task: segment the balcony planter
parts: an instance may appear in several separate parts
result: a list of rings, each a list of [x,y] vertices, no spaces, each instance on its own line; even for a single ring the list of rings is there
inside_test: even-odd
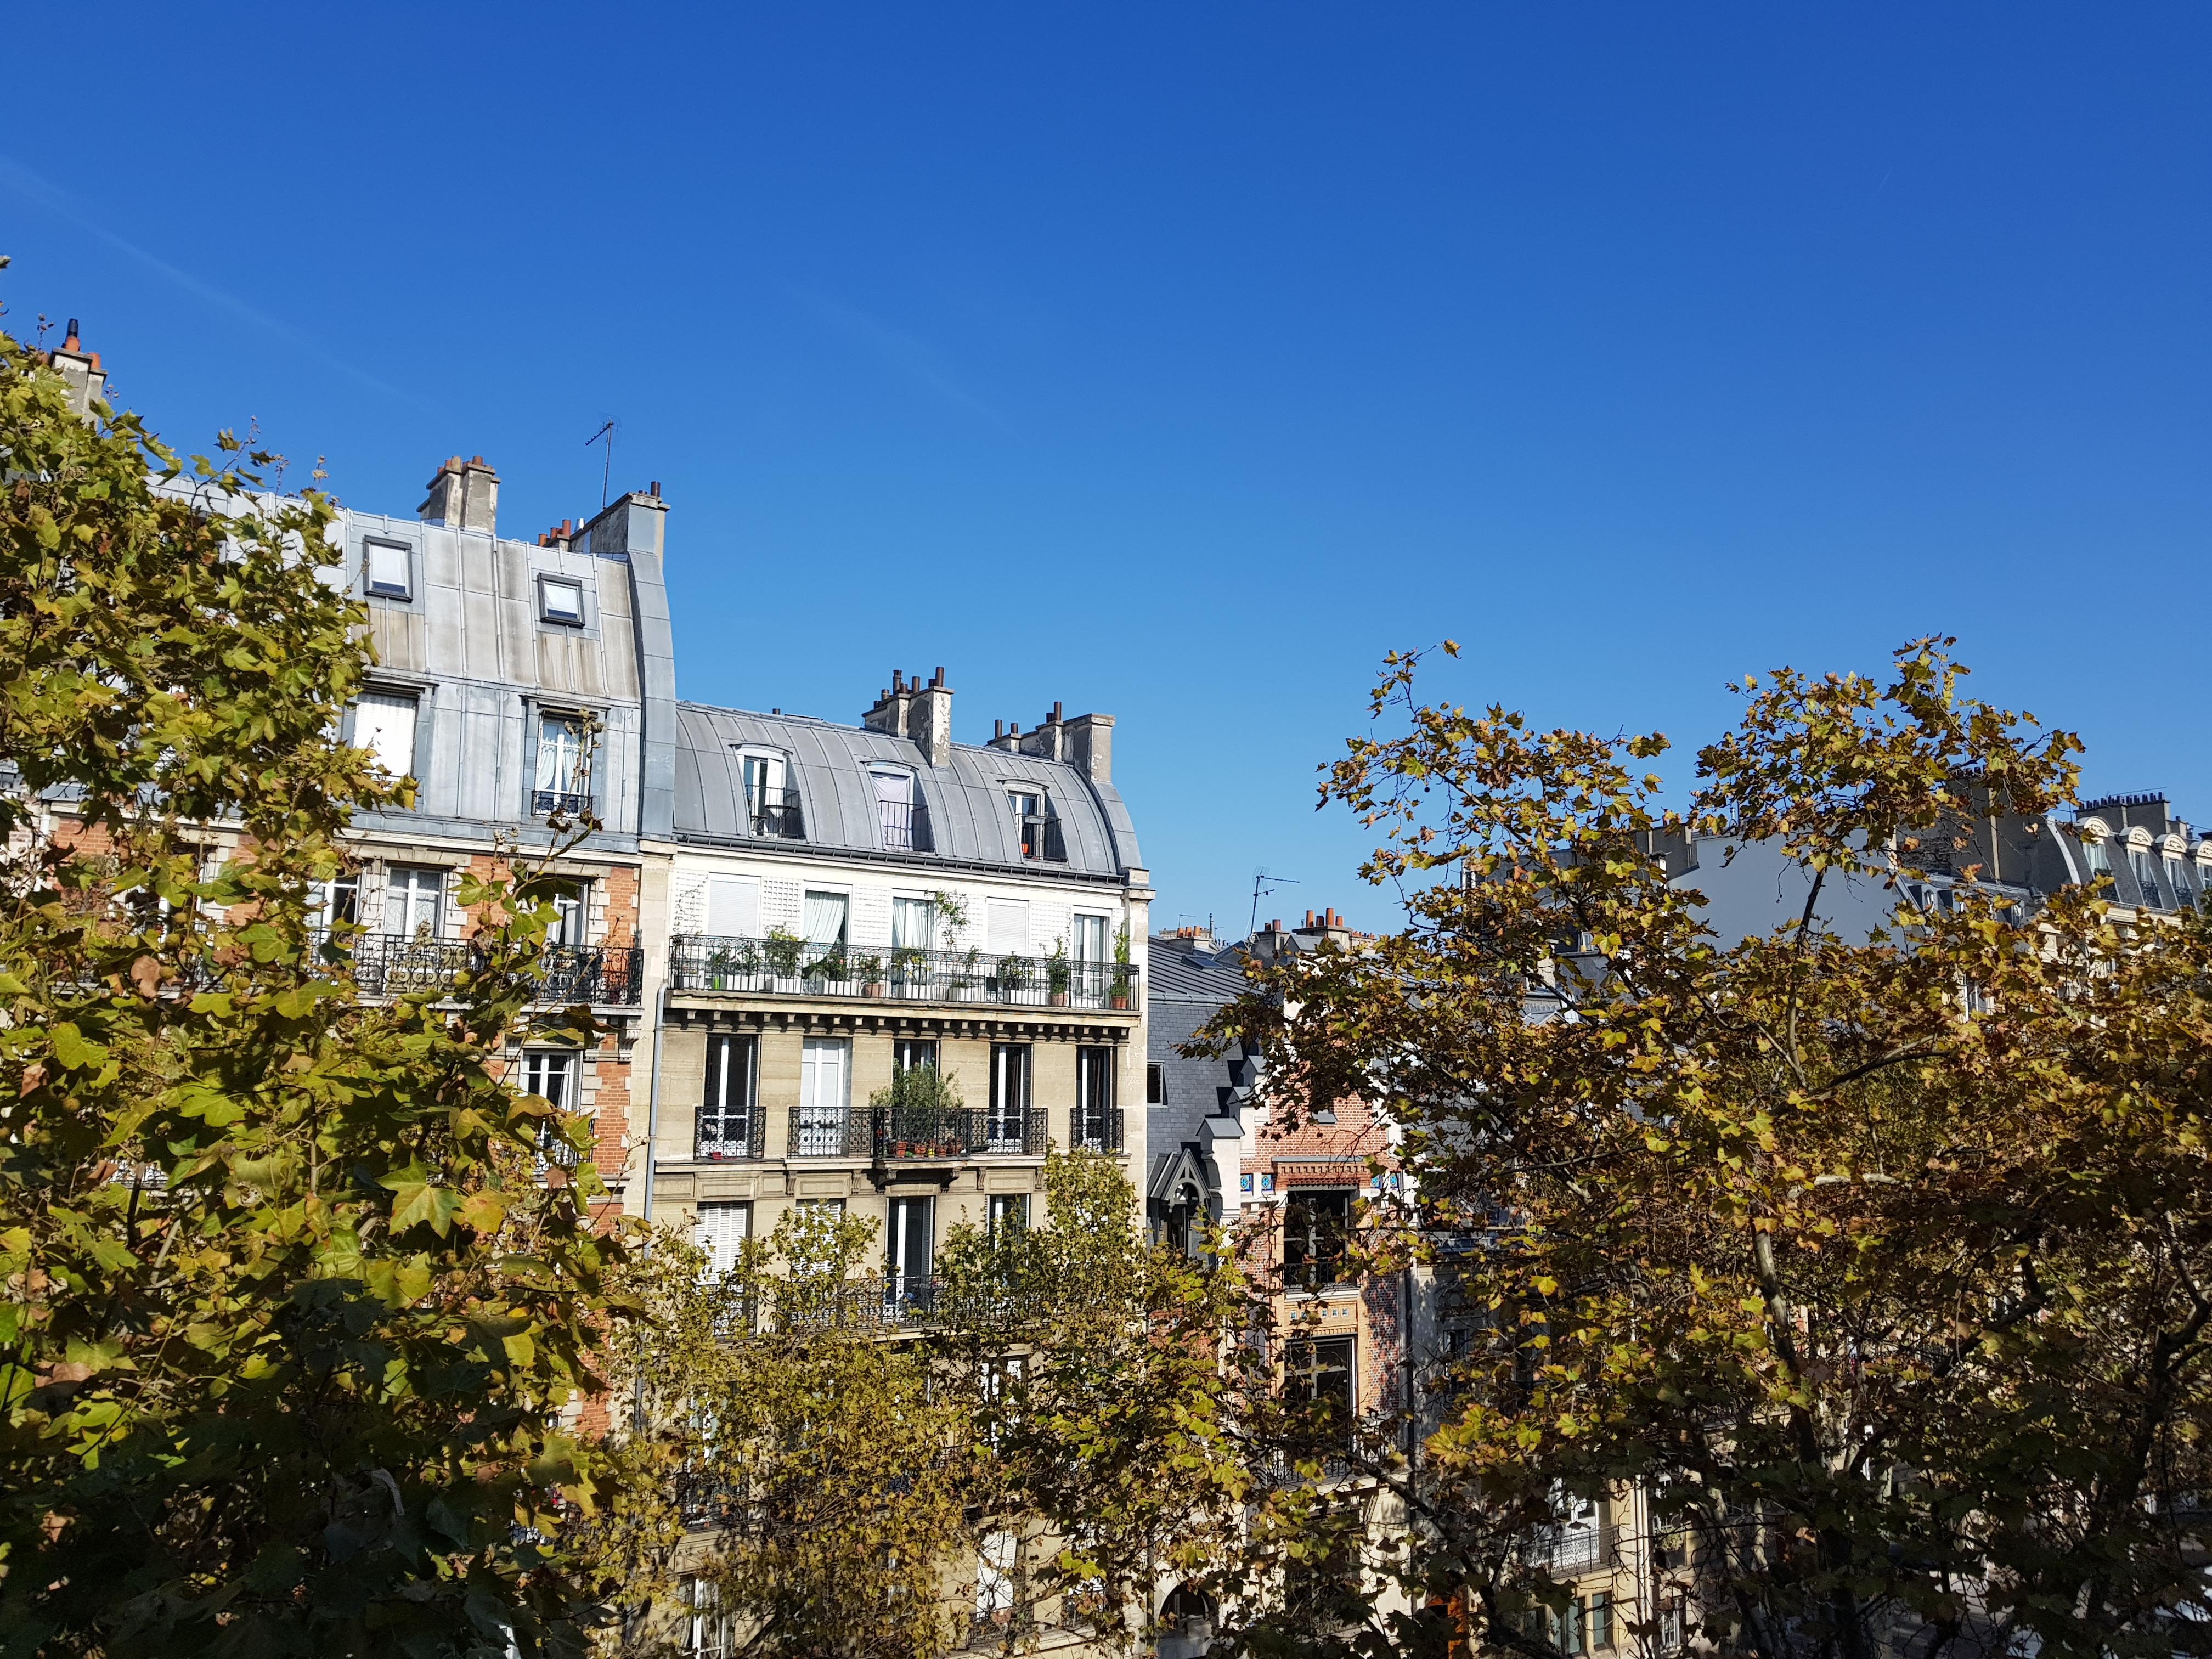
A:
[[[1126,987],[1118,987],[1111,993],[1110,1006],[1114,1011],[1127,1011],[1129,1006],[1129,994]]]
[[[1048,993],[1048,1006],[1057,1008],[1064,1008],[1069,1005],[1070,996],[1068,992],[1064,990],[1055,990]]]

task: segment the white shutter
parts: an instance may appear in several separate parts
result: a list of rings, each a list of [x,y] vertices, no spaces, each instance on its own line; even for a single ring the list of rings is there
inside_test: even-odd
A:
[[[696,1242],[708,1254],[708,1276],[718,1279],[737,1267],[740,1245],[750,1237],[751,1206],[748,1202],[704,1202],[699,1206]]]
[[[756,878],[716,875],[709,879],[706,933],[717,937],[760,937],[760,884]]]
[[[356,708],[354,746],[368,750],[374,763],[396,779],[413,774],[417,702],[414,697],[368,691],[362,696]]]
[[[1030,949],[1029,902],[994,898],[987,902],[987,948],[990,952],[1002,954],[1027,954]]]

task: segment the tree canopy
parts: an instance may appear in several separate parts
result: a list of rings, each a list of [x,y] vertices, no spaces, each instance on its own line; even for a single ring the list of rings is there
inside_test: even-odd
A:
[[[349,813],[395,800],[399,788],[333,735],[368,665],[362,609],[333,578],[332,505],[318,489],[281,498],[266,487],[276,459],[224,434],[215,459],[179,459],[131,416],[97,404],[82,418],[37,354],[0,335],[0,1645],[11,1653],[502,1655],[578,1651],[599,1590],[559,1543],[562,1522],[598,1502],[607,1462],[559,1422],[596,1383],[592,1349],[611,1310],[604,1277],[623,1252],[586,1212],[592,1178],[541,1179],[541,1125],[580,1148],[587,1131],[501,1080],[506,1047],[528,1018],[554,884],[539,876],[472,882],[459,896],[479,917],[474,969],[453,994],[363,1003],[347,973],[348,926],[320,927],[313,886],[339,873]]]
[[[2212,917],[2120,926],[2105,896],[2072,888],[2035,903],[1974,882],[1974,830],[1996,816],[2045,836],[2075,791],[2076,739],[1968,696],[1945,641],[1906,646],[1886,679],[1781,672],[1745,684],[1738,727],[1698,751],[1697,794],[1677,812],[1648,769],[1666,739],[1534,730],[1519,714],[1422,702],[1414,656],[1389,661],[1373,706],[1396,726],[1352,742],[1322,790],[1384,833],[1364,874],[1402,890],[1407,923],[1362,951],[1327,950],[1275,965],[1218,1029],[1265,1038],[1277,1111],[1360,1095],[1395,1121],[1420,1200],[1419,1248],[1457,1306],[1463,1352],[1431,1374],[1420,1456],[1372,1463],[1396,1504],[1364,1595],[1309,1647],[1438,1650],[1464,1629],[1496,1647],[1550,1651],[1529,1611],[1565,1595],[1528,1540],[1571,1499],[1640,1492],[1653,1515],[1656,1596],[1681,1598],[1686,1638],[1764,1659],[1892,1651],[2153,1656],[2200,1646],[2208,1606],[2201,1543],[2212,1234],[2204,1124],[2212,1097]],[[1760,842],[1808,874],[1806,902],[1749,939],[1717,937],[1661,848],[1691,827],[1737,847]],[[1870,938],[1838,933],[1820,919],[1821,884],[1846,878],[1885,887],[1893,913]],[[1959,867],[1939,906],[1919,878]]]

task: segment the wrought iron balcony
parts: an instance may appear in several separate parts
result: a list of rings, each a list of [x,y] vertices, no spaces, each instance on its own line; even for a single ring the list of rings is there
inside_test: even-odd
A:
[[[1075,1149],[1117,1153],[1123,1149],[1123,1115],[1120,1107],[1101,1110],[1085,1111],[1079,1109],[1073,1113],[1071,1127],[1071,1144]]]
[[[763,937],[678,935],[671,943],[671,988],[673,991],[866,998],[913,1001],[1123,1011],[1135,1005],[1138,973],[1133,965],[1030,956],[897,947],[884,952],[778,934]]]
[[[933,841],[926,803],[878,799],[883,848],[890,851],[928,852],[933,850]]]
[[[1048,1146],[1047,1114],[1040,1108],[1004,1112],[987,1108],[815,1107],[792,1107],[787,1157],[865,1159],[878,1162],[961,1159],[994,1156],[1042,1156]]]
[[[473,941],[398,933],[359,932],[338,943],[338,961],[348,965],[358,990],[370,997],[390,997],[453,992],[463,976],[480,966],[480,956]],[[539,958],[544,977],[532,1000],[540,1006],[635,1006],[641,997],[643,951],[636,947],[550,945],[544,946]],[[331,941],[327,930],[318,930],[313,936],[319,951]]]
[[[725,1161],[750,1159],[762,1155],[752,1112],[702,1107],[696,1114],[694,1158],[699,1161]]]
[[[757,790],[749,803],[752,835],[762,837],[797,840],[805,840],[805,823],[799,793],[794,787],[780,790]]]

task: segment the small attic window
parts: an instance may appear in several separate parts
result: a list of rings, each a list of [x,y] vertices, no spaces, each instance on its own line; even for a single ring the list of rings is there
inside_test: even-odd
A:
[[[364,541],[363,552],[366,591],[372,595],[404,599],[411,599],[411,549],[406,543],[372,539]]]
[[[539,584],[541,620],[565,626],[581,627],[585,622],[583,586],[579,580],[541,575]]]

